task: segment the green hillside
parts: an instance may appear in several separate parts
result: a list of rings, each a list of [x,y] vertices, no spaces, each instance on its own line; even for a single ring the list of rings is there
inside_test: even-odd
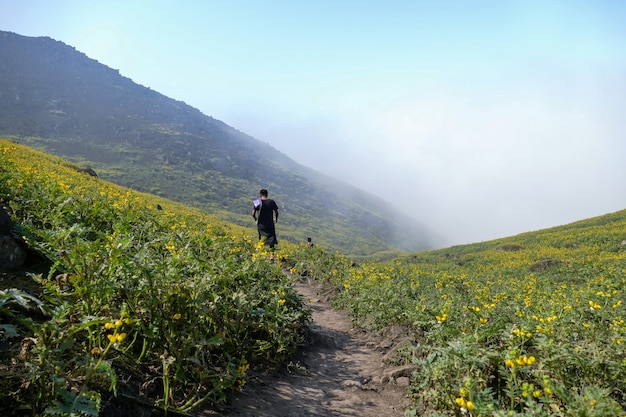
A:
[[[279,265],[265,261],[270,255],[252,237],[251,230],[227,224],[197,210],[152,196],[143,195],[87,175],[66,161],[5,141],[0,141],[0,200],[16,226],[13,232],[29,250],[25,267],[0,273],[0,409],[3,415],[95,415],[109,407],[133,410],[131,405],[183,412],[203,403],[217,408],[231,391],[241,388],[246,382],[246,369],[275,366],[287,362],[302,342],[310,314]],[[158,211],[157,202],[168,208]]]
[[[299,243],[310,236],[320,243],[356,256],[364,256],[383,251],[422,250],[437,244],[434,234],[377,197],[302,166],[277,150],[187,105],[138,84],[68,46],[49,38],[32,38],[0,31],[0,131],[0,135],[94,169],[99,177],[122,185],[187,204],[243,226],[251,225],[251,202],[262,188],[268,189],[282,211],[279,238]]]
[[[295,270],[311,273],[342,290],[335,305],[349,310],[356,324],[381,331],[392,326],[405,329],[405,337],[389,357],[390,364],[412,365],[412,382],[409,392],[415,404],[404,415],[547,416],[624,416],[626,409],[626,209],[618,212],[565,225],[490,241],[404,255],[388,262],[368,262],[356,266],[348,259],[338,255],[322,263],[302,250]]]
[[[561,226],[480,243],[406,254],[388,261],[360,262],[320,246],[287,244],[271,255],[257,244],[253,229],[226,223],[204,212],[157,196],[138,193],[80,172],[75,164],[7,141],[0,141],[0,201],[16,225],[14,232],[29,250],[26,266],[16,271],[0,271],[0,410],[6,415],[52,415],[89,414],[130,403],[181,412],[194,410],[201,404],[219,409],[231,392],[246,384],[248,369],[286,366],[302,342],[311,315],[282,268],[334,288],[334,304],[351,312],[355,325],[385,334],[399,335],[385,357],[386,366],[405,366],[411,381],[407,391],[412,403],[404,415],[447,416],[624,416],[626,409],[626,210]]]

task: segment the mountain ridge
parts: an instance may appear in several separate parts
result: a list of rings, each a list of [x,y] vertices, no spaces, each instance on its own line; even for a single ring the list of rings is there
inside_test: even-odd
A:
[[[0,51],[4,58],[0,63],[0,134],[25,144],[91,167],[102,177],[118,184],[165,197],[216,213],[227,220],[241,225],[254,226],[250,214],[251,202],[261,188],[267,188],[279,204],[282,213],[279,238],[302,242],[308,235],[318,242],[358,256],[388,251],[413,251],[433,248],[437,236],[377,197],[297,163],[282,152],[190,106],[137,83],[70,46],[48,37],[27,37],[0,30]]]

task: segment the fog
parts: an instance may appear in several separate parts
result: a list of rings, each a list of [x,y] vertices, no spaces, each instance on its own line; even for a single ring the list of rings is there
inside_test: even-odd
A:
[[[445,245],[477,242],[558,225],[625,209],[626,147],[626,2],[569,0],[509,2],[487,0],[475,2],[439,1],[343,2],[258,2],[246,0],[188,3],[112,0],[105,2],[26,0],[20,2],[0,0],[0,27],[27,36],[48,36],[72,46],[136,82],[182,102],[270,144],[302,164],[380,196],[445,239]]]
[[[378,195],[443,237],[445,246],[483,241],[568,223],[626,208],[626,134],[623,112],[626,107],[626,91],[623,73],[575,74],[564,70],[559,79],[538,74],[497,85],[490,82],[471,87],[436,86],[429,91],[408,93],[400,99],[367,111],[362,110],[342,117],[309,118],[288,113],[283,118],[277,113],[274,118],[261,117],[256,110],[232,112],[231,122],[259,139],[268,142],[301,163]]]

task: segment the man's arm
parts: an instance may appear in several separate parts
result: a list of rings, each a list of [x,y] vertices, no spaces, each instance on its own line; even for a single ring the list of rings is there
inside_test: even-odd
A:
[[[278,222],[278,218],[279,214],[277,207],[274,211],[275,213],[275,218],[274,222],[276,223]]]
[[[257,219],[257,209],[255,208],[253,208],[252,212],[252,216],[256,222]]]

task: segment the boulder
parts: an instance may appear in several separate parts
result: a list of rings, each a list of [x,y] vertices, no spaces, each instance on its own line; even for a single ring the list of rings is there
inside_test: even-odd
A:
[[[26,251],[12,235],[13,225],[11,220],[4,208],[0,207],[0,269],[5,270],[13,269],[22,266],[26,258]]]
[[[12,230],[13,226],[12,222],[9,216],[3,207],[0,207],[0,235],[10,235]]]
[[[0,235],[0,270],[10,270],[22,266],[26,258],[26,251],[10,236],[4,235]]]
[[[561,262],[557,260],[549,258],[548,259],[544,259],[530,266],[530,271],[533,272],[539,272],[544,271],[553,266],[561,264]]]
[[[93,177],[98,177],[97,173],[91,168],[82,168],[77,170],[79,171],[77,172],[85,173]]]

